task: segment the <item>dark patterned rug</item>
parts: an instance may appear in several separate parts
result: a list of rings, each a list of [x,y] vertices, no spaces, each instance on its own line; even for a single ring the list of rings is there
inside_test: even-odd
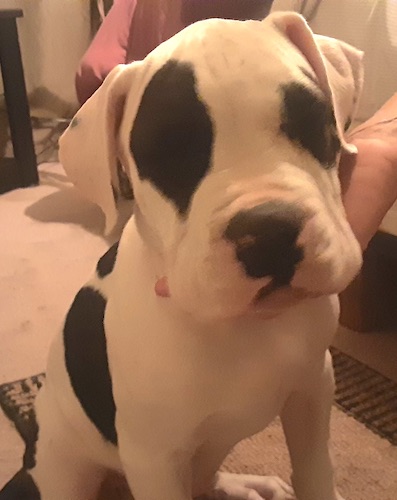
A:
[[[343,411],[362,423],[370,430],[397,446],[397,384],[365,365],[333,347],[332,352],[334,364],[336,383],[336,405]],[[26,450],[23,463],[28,466],[32,460],[37,432],[37,427],[33,410],[33,401],[44,379],[44,373],[29,378],[5,384],[0,386],[0,405],[6,415],[13,423],[26,444]]]
[[[24,467],[29,468],[33,466],[35,446],[38,430],[34,413],[33,405],[35,397],[43,382],[45,375],[39,374],[28,378],[9,383],[4,384],[0,386],[0,406],[3,410],[5,414],[14,424],[18,432],[25,443],[26,448],[23,460]]]
[[[381,437],[386,439],[392,444],[397,446],[397,384],[366,365],[334,348],[331,350],[333,357],[336,385],[335,403],[343,411],[365,425],[369,429]]]

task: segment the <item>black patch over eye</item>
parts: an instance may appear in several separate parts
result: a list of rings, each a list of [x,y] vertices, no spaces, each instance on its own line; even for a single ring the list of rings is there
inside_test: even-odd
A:
[[[281,107],[281,122],[280,129],[287,137],[312,154],[325,168],[329,168],[335,165],[337,154],[341,147],[341,143],[337,134],[335,118],[333,112],[331,104],[327,101],[325,97],[302,84],[297,82],[292,82],[279,87],[283,97]]]
[[[130,136],[130,148],[135,160],[140,178],[149,180],[168,198],[174,203],[182,216],[187,212],[192,197],[200,182],[206,174],[210,167],[213,138],[213,127],[205,106],[197,97],[195,76],[191,64],[170,60],[155,74],[145,89]]]

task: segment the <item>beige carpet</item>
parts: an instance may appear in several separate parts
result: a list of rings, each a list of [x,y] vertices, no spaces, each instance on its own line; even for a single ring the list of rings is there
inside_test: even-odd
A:
[[[334,456],[337,469],[337,481],[342,495],[348,500],[397,500],[397,448],[368,431],[364,426],[338,410],[334,408],[332,423],[332,432]],[[225,465],[228,470],[241,472],[278,474],[287,481],[290,473],[288,458],[280,424],[277,422],[262,433],[240,444],[226,461]]]
[[[40,165],[41,186],[16,190],[0,196],[0,232],[2,240],[0,250],[0,336],[1,340],[0,361],[0,383],[22,378],[43,371],[49,343],[60,324],[77,290],[89,278],[99,257],[118,236],[118,230],[106,240],[102,236],[104,221],[100,209],[81,198],[74,188],[68,182],[61,166],[53,163]],[[128,205],[123,205],[123,215],[128,211]]]
[[[360,424],[337,409],[334,408],[332,422],[334,461],[337,465],[337,481],[340,493],[344,496],[345,500],[397,500],[397,448],[368,431]],[[290,469],[287,451],[279,420],[278,420],[263,432],[239,444],[224,463],[223,469],[233,472],[278,475],[288,482],[290,474]],[[130,500],[132,497],[124,492],[122,487],[113,480],[104,485],[99,500]]]
[[[65,313],[78,287],[84,283],[94,267],[97,259],[117,236],[118,230],[107,241],[102,237],[103,219],[99,209],[83,200],[67,182],[61,167],[56,164],[46,164],[41,167],[41,186],[0,195],[0,231],[3,239],[0,248],[0,383],[22,378],[43,371],[49,342],[62,321]],[[351,418],[336,410],[333,421],[333,433],[340,488],[347,500],[395,500],[397,496],[397,448],[376,436]],[[279,427],[275,424],[260,435],[240,445],[226,462],[227,469],[246,472],[279,474],[287,480],[289,475],[287,455]],[[0,488],[19,467],[22,454],[22,443],[4,416],[0,413]],[[123,208],[123,220],[130,208],[127,203]]]

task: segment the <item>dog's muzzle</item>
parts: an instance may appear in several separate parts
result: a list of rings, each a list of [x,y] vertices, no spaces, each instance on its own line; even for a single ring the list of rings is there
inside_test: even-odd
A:
[[[280,201],[268,201],[247,210],[240,211],[230,220],[223,236],[235,246],[235,253],[238,260],[242,265],[248,277],[255,278],[271,277],[273,286],[284,286],[290,283],[295,273],[296,268],[304,256],[304,249],[298,245],[297,241],[307,217],[299,207]]]

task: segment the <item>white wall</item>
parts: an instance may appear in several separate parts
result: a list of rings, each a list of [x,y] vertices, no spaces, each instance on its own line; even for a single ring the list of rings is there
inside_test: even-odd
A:
[[[364,87],[357,119],[362,121],[368,118],[389,98],[397,91],[397,0],[320,0],[309,0],[305,3],[301,0],[274,0],[273,10],[295,10],[309,17],[309,23],[314,32],[323,35],[338,38],[347,42],[364,51],[364,66],[365,70]],[[316,14],[310,21],[310,14],[316,6],[319,2]],[[306,5],[303,13],[302,5]]]
[[[37,89],[45,88],[51,93],[56,95],[61,100],[58,104],[62,108],[62,104],[77,105],[74,87],[74,77],[77,66],[89,43],[90,33],[90,0],[0,0],[0,7],[5,8],[22,8],[25,16],[17,21],[27,87],[29,94],[33,94],[34,105],[39,107],[45,99],[45,92],[37,92]]]

